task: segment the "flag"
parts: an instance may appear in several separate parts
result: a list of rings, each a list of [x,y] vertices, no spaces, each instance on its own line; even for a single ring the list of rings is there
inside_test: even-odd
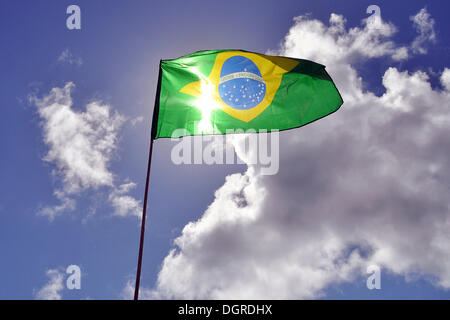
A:
[[[321,118],[339,109],[343,101],[335,85],[323,65],[307,60],[268,55],[238,50],[208,50],[193,53],[179,58],[168,60],[161,60],[152,131],[152,139],[192,135],[225,134],[233,130],[284,130],[299,127]]]

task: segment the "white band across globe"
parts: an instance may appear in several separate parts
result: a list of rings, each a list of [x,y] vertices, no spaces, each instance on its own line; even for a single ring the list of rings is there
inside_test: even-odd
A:
[[[237,72],[235,73],[229,74],[220,78],[220,84],[233,79],[243,78],[244,79],[252,79],[257,81],[264,82],[262,78],[262,77],[259,76],[253,73],[247,72]]]

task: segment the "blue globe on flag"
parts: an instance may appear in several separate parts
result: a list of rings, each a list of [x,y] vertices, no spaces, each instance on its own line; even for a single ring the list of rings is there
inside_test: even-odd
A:
[[[266,85],[261,75],[260,71],[253,61],[243,56],[234,56],[229,58],[224,62],[221,70],[219,88],[219,94],[221,98],[226,104],[235,109],[242,110],[247,110],[253,108],[263,101],[266,93]]]

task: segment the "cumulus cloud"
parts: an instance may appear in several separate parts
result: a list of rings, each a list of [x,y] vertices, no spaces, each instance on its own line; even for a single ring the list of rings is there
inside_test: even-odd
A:
[[[391,23],[388,23],[378,18],[376,25],[368,24],[366,19],[363,27],[346,28],[346,19],[341,15],[332,13],[330,17],[328,27],[319,20],[310,19],[306,16],[299,16],[294,19],[295,23],[286,36],[283,42],[280,50],[276,50],[272,53],[284,52],[289,53],[294,51],[299,56],[308,56],[311,60],[319,62],[327,65],[331,62],[336,63],[345,63],[355,62],[362,59],[389,56],[397,60],[406,59],[405,47],[399,46],[389,39],[397,32],[397,28]]]
[[[43,208],[38,212],[52,219],[62,212],[75,209],[75,203],[73,196],[85,190],[103,187],[115,189],[114,182],[114,175],[109,168],[109,164],[118,144],[118,132],[124,122],[125,118],[117,112],[113,112],[110,106],[99,101],[93,101],[87,104],[84,111],[74,111],[71,94],[74,84],[69,82],[62,88],[53,88],[49,94],[40,99],[36,98],[32,99],[36,105],[42,122],[44,141],[49,150],[43,160],[55,166],[54,174],[62,179],[62,188],[55,191],[55,195],[62,204]],[[130,206],[130,212],[135,210],[135,202],[130,201],[131,197],[126,198]],[[125,215],[127,205],[121,200],[122,205],[121,212]],[[114,203],[115,197],[111,196],[110,200]]]
[[[428,42],[436,42],[436,36],[434,28],[435,21],[427,11],[426,8],[422,8],[416,15],[410,17],[411,22],[412,21],[415,28],[418,33],[418,35],[413,42],[411,46],[414,53],[425,54],[427,53],[427,49],[424,45]]]
[[[76,57],[68,50],[70,49],[65,49],[60,55],[57,60],[59,62],[57,63],[73,65],[80,67],[83,63],[83,61],[81,57]]]
[[[61,300],[62,297],[61,292],[64,288],[63,281],[64,275],[57,269],[48,269],[46,274],[49,280],[35,295],[36,300]]]
[[[175,242],[175,247],[164,260],[154,290],[147,293],[149,298],[276,299],[316,298],[323,295],[327,287],[333,284],[351,281],[364,274],[368,265],[374,264],[408,279],[412,275],[428,275],[436,286],[450,289],[450,222],[448,189],[450,178],[450,112],[450,70],[446,68],[441,75],[442,90],[432,88],[426,73],[422,71],[412,73],[389,67],[381,79],[386,92],[380,96],[363,89],[361,78],[353,62],[382,56],[393,57],[400,50],[390,39],[395,29],[393,25],[382,22],[381,31],[365,27],[344,30],[344,17],[332,14],[328,27],[320,21],[304,17],[296,18],[277,54],[314,60],[325,64],[341,92],[345,103],[337,113],[300,129],[280,133],[280,171],[276,176],[261,175],[259,166],[249,164],[246,173],[228,176],[225,183],[215,194],[215,199],[200,219],[187,225]],[[235,140],[236,153],[245,160],[244,142]]]

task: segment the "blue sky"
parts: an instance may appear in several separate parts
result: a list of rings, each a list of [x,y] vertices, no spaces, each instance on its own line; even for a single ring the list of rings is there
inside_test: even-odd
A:
[[[361,20],[367,18],[366,8],[373,3],[368,1],[197,1],[122,1],[7,1],[1,2],[0,19],[0,38],[3,44],[0,53],[0,105],[3,111],[0,120],[0,205],[1,299],[34,299],[41,288],[49,281],[45,271],[55,268],[65,276],[65,268],[74,263],[82,269],[82,290],[61,289],[59,293],[63,299],[120,299],[128,280],[134,280],[139,237],[139,220],[133,215],[116,216],[108,197],[119,186],[133,181],[137,186],[127,193],[130,197],[142,202],[144,191],[148,143],[159,60],[178,57],[197,50],[235,48],[258,52],[277,50],[294,23],[293,18],[303,15],[327,24],[331,13],[344,15],[347,28],[361,27]],[[54,172],[58,164],[43,160],[51,148],[44,140],[44,121],[32,97],[42,99],[53,88],[63,88],[68,81],[75,83],[71,93],[74,111],[82,113],[89,102],[100,101],[123,117],[112,152],[107,157],[107,171],[113,175],[114,187],[103,185],[84,188],[70,195],[76,203],[76,209],[63,211],[51,221],[38,213],[45,207],[59,205],[54,192],[63,188],[61,175]],[[226,175],[246,172],[247,165],[173,165],[170,160],[171,141],[155,141],[142,278],[142,285],[149,290],[155,287],[157,277],[164,259],[187,223],[198,220],[215,198],[215,191],[224,185]],[[450,38],[447,15],[450,5],[445,1],[378,1],[383,20],[393,23],[399,31],[389,38],[399,46],[408,46],[418,36],[409,18],[425,8],[435,22],[436,40],[426,44],[427,54],[412,54],[406,59],[395,61],[390,57],[355,60],[352,64],[363,80],[364,89],[380,96],[386,91],[380,79],[391,65],[402,71],[427,71],[433,90],[442,90],[440,75],[450,64]],[[450,291],[432,284],[436,276],[418,268],[418,276],[407,282],[404,271],[382,270],[382,290],[368,290],[365,285],[365,275],[321,287],[318,297],[332,299],[424,298],[449,299]],[[82,19],[81,30],[67,30],[66,25],[66,7],[71,4],[80,5]],[[315,46],[306,41],[302,47]],[[66,59],[60,58],[66,51]]]

